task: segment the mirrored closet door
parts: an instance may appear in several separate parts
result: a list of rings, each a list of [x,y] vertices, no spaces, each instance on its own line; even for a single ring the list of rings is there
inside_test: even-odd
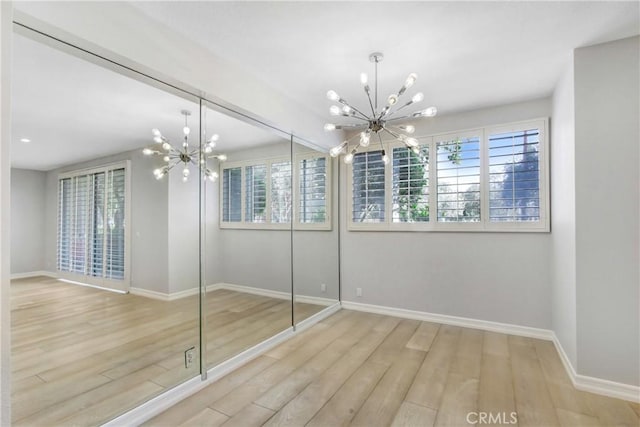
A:
[[[14,35],[13,48],[11,212],[12,306],[12,416],[14,425],[99,425],[199,374],[199,192],[200,109],[199,99],[124,75],[117,69],[82,57],[72,48],[22,30]]]
[[[206,131],[204,138],[207,166],[210,170],[203,196],[205,200],[205,245],[203,255],[206,289],[203,308],[206,366],[212,367],[292,327],[292,299],[291,232],[294,208],[293,199],[291,145],[290,136],[205,101]]]

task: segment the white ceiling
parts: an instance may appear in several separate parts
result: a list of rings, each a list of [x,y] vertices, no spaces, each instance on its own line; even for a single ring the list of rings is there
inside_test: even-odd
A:
[[[389,93],[397,91],[410,71],[420,75],[413,89],[425,92],[424,106],[437,105],[440,114],[549,96],[569,61],[574,48],[639,34],[639,2],[239,2],[232,2],[134,2],[135,6],[152,18],[209,49],[212,53],[246,70],[329,120],[326,91],[332,88],[355,105],[365,107],[367,102],[359,82],[359,72],[367,72],[372,80],[373,68],[367,57],[372,51],[382,51],[386,57],[379,68],[381,104]],[[151,128],[156,127],[175,140],[183,124],[179,111],[185,108],[197,113],[196,104],[17,35],[14,44],[12,166],[43,170],[149,145]],[[209,125],[221,136],[219,148],[229,151],[274,139],[270,134],[219,114],[208,114]],[[20,138],[31,138],[31,144],[20,143]]]
[[[339,2],[154,2],[134,2],[144,13],[208,48],[211,52],[252,72],[292,98],[308,105],[327,118],[330,103],[325,96],[328,89],[334,89],[344,98],[363,108],[368,105],[359,81],[360,72],[373,73],[373,66],[368,59],[370,52],[381,51],[386,56],[379,69],[380,93],[383,102],[389,94],[398,90],[410,72],[418,72],[419,78],[414,88],[425,93],[425,106],[436,105],[442,114],[542,97],[550,95],[559,77],[569,62],[574,48],[631,36],[639,33],[639,2],[404,2],[400,1],[360,2],[343,1]]]
[[[199,110],[198,104],[171,94],[27,38],[16,34],[14,38],[14,53],[12,85],[12,167],[39,170],[50,170],[63,166],[152,145],[151,128],[158,128],[173,142],[181,143],[184,118],[179,112],[184,109],[191,111],[189,125],[194,133],[191,141],[196,141]],[[260,144],[269,143],[279,140],[273,134],[217,112],[209,110],[206,116],[208,134],[219,133],[217,152],[228,152]],[[24,138],[31,139],[29,143],[20,142]]]

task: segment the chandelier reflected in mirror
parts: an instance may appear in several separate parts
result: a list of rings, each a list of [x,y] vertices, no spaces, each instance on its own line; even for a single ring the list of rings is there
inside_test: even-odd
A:
[[[181,110],[181,114],[184,115],[185,123],[182,130],[183,136],[183,140],[181,146],[177,148],[156,128],[152,129],[153,140],[157,145],[143,149],[144,155],[155,155],[163,158],[165,165],[153,171],[155,177],[159,180],[169,173],[176,166],[182,167],[182,178],[183,182],[187,182],[191,174],[190,165],[195,165],[198,171],[198,163],[202,164],[203,168],[203,178],[215,181],[218,177],[218,173],[214,170],[210,169],[207,164],[207,159],[217,159],[224,162],[228,157],[224,154],[213,154],[213,151],[219,138],[217,134],[212,135],[202,147],[202,149],[195,147],[189,145],[189,136],[191,131],[188,125],[188,118],[192,113],[187,110]]]
[[[381,147],[383,164],[388,164],[390,159],[385,151],[382,137],[383,133],[403,143],[410,149],[417,153],[419,152],[418,141],[415,137],[408,136],[415,132],[415,126],[402,124],[402,120],[424,117],[434,117],[437,113],[436,107],[431,107],[408,114],[399,114],[406,108],[423,100],[424,96],[422,92],[417,92],[411,99],[404,103],[400,102],[401,98],[417,79],[416,73],[411,73],[397,93],[389,95],[385,106],[379,110],[378,105],[378,65],[383,59],[383,53],[375,52],[369,56],[369,60],[375,64],[373,100],[367,74],[361,73],[361,82],[368,99],[370,112],[365,113],[355,107],[342,98],[333,89],[327,92],[328,99],[342,105],[332,105],[329,111],[331,115],[345,117],[359,121],[351,124],[341,124],[327,123],[324,127],[325,131],[344,130],[360,131],[330,150],[331,157],[336,157],[345,152],[344,161],[348,164],[352,162],[355,155],[360,147],[368,147],[372,138],[377,137]],[[354,138],[360,138],[352,149],[350,144]]]

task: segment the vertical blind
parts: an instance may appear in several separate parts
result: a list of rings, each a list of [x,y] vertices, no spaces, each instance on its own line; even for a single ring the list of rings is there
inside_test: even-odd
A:
[[[326,174],[327,170],[325,157],[302,159],[299,163],[299,187],[300,191],[299,206],[299,217],[301,223],[324,223],[327,215],[326,209],[327,205],[326,200]]]
[[[58,235],[57,267],[59,271],[79,274],[87,276],[119,280],[125,279],[126,176],[124,167],[104,171],[87,173],[59,179]]]
[[[489,135],[489,200],[490,220],[494,222],[515,221],[540,221],[540,196],[539,129],[529,129],[512,132]]]
[[[480,136],[437,142],[437,184],[438,222],[480,222]]]

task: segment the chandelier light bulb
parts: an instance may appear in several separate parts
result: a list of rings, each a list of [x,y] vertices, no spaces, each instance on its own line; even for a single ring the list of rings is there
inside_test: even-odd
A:
[[[336,157],[340,155],[344,150],[349,142],[345,141],[341,143],[341,144],[330,149],[330,153],[329,151],[331,157]]]
[[[390,160],[389,156],[386,154],[385,150],[382,150],[382,161],[385,165],[389,164]]]
[[[167,151],[171,150],[171,146],[168,142],[164,142],[162,145],[162,148],[166,151]]]
[[[423,115],[427,117],[432,117],[436,116],[437,112],[437,108],[433,106],[424,110],[424,114]]]
[[[370,142],[370,135],[368,131],[362,131],[360,135],[360,145],[364,147],[365,147],[369,146]]]
[[[418,145],[418,140],[412,137],[407,137],[404,142],[410,147],[417,147]]]
[[[344,157],[344,160],[345,164],[351,164],[353,161],[354,156],[351,152]]]
[[[337,116],[341,114],[341,110],[339,106],[334,105],[330,107],[329,111],[331,116]]]
[[[183,132],[185,136],[188,136],[190,133],[190,128],[186,126],[184,127],[183,128]]]
[[[409,88],[414,84],[417,79],[417,74],[415,73],[410,73],[406,80],[404,87],[408,89]]]
[[[209,154],[213,151],[213,147],[210,145],[206,145],[204,149],[204,152],[207,154]]]
[[[414,154],[418,155],[420,154],[420,150],[419,147],[416,146],[411,149]]]
[[[182,178],[182,182],[185,183],[188,181],[188,176],[183,176]]]
[[[336,129],[336,125],[331,123],[328,123],[324,125],[324,130],[327,131],[332,131]]]
[[[211,171],[210,174],[211,180],[213,181],[219,177],[218,173],[215,171]]]
[[[165,162],[169,162],[170,161],[170,157],[168,156],[164,156],[163,159]]]
[[[215,147],[215,142],[219,140],[219,135],[217,134],[213,134],[209,140],[209,143],[214,145]]]
[[[415,103],[421,102],[424,98],[424,94],[421,92],[417,92],[412,98],[412,102]]]
[[[353,111],[351,107],[347,105],[344,105],[342,108],[342,112],[347,115],[352,114]]]
[[[412,125],[408,125],[400,127],[409,134],[413,134],[415,131],[415,127]]]
[[[339,101],[340,97],[334,90],[329,90],[327,93],[327,98],[332,101]]]
[[[388,105],[391,106],[395,105],[398,101],[398,96],[395,94],[390,94],[388,98]]]
[[[366,73],[361,73],[360,76],[360,80],[362,84],[362,85],[366,86],[368,83],[368,77]]]
[[[183,177],[188,177],[190,175],[190,171],[188,167],[185,167],[183,170]]]
[[[160,129],[155,128],[153,130],[152,128],[152,133],[154,137],[160,137],[162,136],[160,131],[158,130]]]
[[[153,140],[155,141],[153,142],[159,143],[159,144],[163,142],[163,140],[162,136],[158,135],[159,136],[154,136]]]
[[[203,157],[201,158],[199,163],[202,165],[204,165],[206,163],[206,159]]]
[[[142,152],[143,152],[144,155],[149,155],[153,154],[154,151],[149,148],[144,148]]]
[[[227,160],[227,156],[225,154],[221,154],[217,156],[218,160],[221,161],[225,161]]]

